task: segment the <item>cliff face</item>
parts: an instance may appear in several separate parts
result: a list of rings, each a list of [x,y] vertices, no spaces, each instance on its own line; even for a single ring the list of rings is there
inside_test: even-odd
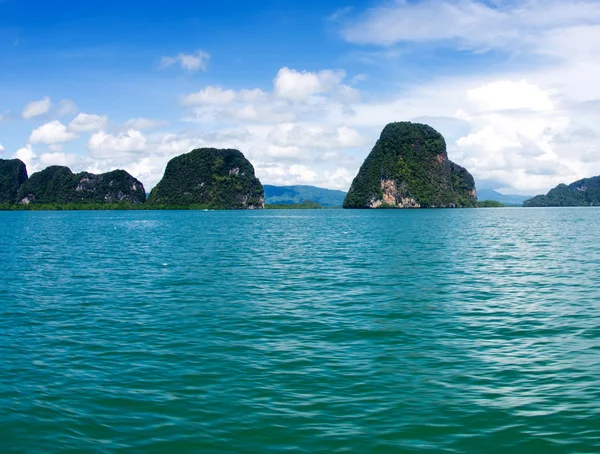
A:
[[[367,208],[390,207],[405,208],[450,207],[477,207],[477,197],[474,179],[467,170],[448,160],[445,141],[437,131],[426,125],[407,122],[389,123],[384,129],[379,139],[357,174],[344,201],[344,208]]]
[[[62,166],[50,166],[42,171],[33,174],[21,188],[19,192],[18,202],[22,204],[36,203],[43,204],[99,203],[115,203],[124,202],[136,204],[144,203],[146,197],[144,188],[142,183],[123,170],[117,170],[97,175],[87,172],[73,174],[69,168]]]
[[[27,181],[28,177],[25,164],[19,159],[6,160],[0,159],[0,203],[5,203],[12,204],[16,202],[20,186]]]
[[[562,184],[551,190],[545,195],[539,195],[523,202],[523,207],[549,207],[572,206],[600,206],[600,176],[579,180],[569,185]]]
[[[163,178],[152,191],[148,200],[150,204],[187,206],[192,205],[205,205],[217,208],[232,209],[257,209],[264,208],[264,191],[262,185],[255,175],[253,166],[240,151],[232,149],[224,149],[205,148],[194,150],[189,153],[173,158],[167,165]]]

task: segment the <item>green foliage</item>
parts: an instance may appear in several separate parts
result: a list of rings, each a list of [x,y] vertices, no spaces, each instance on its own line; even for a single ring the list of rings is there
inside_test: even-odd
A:
[[[344,208],[367,208],[370,200],[381,200],[383,196],[381,184],[383,180],[394,180],[397,192],[396,198],[414,198],[423,207],[443,207],[448,206],[471,207],[476,206],[474,179],[465,169],[448,161],[445,142],[442,136],[430,126],[407,122],[387,124],[375,146],[361,167],[353,182],[344,202]]]
[[[8,204],[16,202],[19,189],[22,184],[26,182],[28,177],[26,167],[24,163],[18,159],[6,160],[0,159],[0,203]]]
[[[311,200],[325,207],[341,207],[343,203],[346,193],[342,191],[328,189],[305,185],[281,186],[264,185],[265,199],[265,204],[299,204],[306,200]]]
[[[481,208],[503,208],[505,205],[497,201],[491,200],[486,200],[484,201],[479,201],[478,203],[478,207]]]
[[[148,203],[152,205],[186,206],[198,204],[217,209],[229,209],[262,208],[264,203],[264,193],[262,185],[255,175],[253,166],[240,151],[231,149],[222,150],[211,148],[202,148],[174,158],[167,164],[163,178],[150,193]]]
[[[82,172],[74,175],[69,168],[62,166],[50,166],[42,171],[33,174],[21,187],[19,191],[18,202],[26,200],[28,204],[58,205],[71,204],[111,204],[125,202],[140,204],[145,201],[145,192],[142,183],[123,170],[116,170],[104,174],[96,175],[86,172]]]
[[[148,210],[207,210],[212,208],[208,205],[200,205],[200,204],[181,206],[171,205],[165,205],[135,204],[128,202],[123,202],[119,203],[76,203],[60,204],[56,203],[52,204],[10,204],[6,203],[0,204],[0,211],[108,211],[115,210],[119,211],[126,210],[135,210],[139,211]]]
[[[265,209],[320,209],[324,207],[320,204],[310,200],[306,200],[301,203],[295,204],[273,204],[265,205]]]
[[[569,185],[562,184],[551,190],[545,195],[539,195],[527,200],[523,204],[524,207],[544,207],[579,206],[600,206],[600,176],[579,180]]]

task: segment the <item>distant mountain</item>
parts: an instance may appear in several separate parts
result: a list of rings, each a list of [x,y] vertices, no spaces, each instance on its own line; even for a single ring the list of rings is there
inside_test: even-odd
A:
[[[573,206],[600,206],[600,176],[579,180],[569,185],[562,184],[551,190],[545,195],[538,195],[524,202],[524,207],[550,207]]]
[[[265,204],[299,204],[307,200],[315,202],[325,207],[342,206],[346,193],[342,191],[329,189],[306,185],[282,186],[264,185],[265,197]]]
[[[525,200],[529,199],[531,197],[529,196],[511,194],[509,195],[502,194],[496,191],[489,189],[477,189],[478,200],[482,201],[487,200],[497,201],[503,204],[508,205],[516,205],[521,206]]]

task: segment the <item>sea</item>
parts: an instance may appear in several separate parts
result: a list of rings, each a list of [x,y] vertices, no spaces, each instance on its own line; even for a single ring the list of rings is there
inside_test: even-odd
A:
[[[440,453],[600,453],[600,208],[507,208],[503,209],[345,210],[0,212],[0,453]]]

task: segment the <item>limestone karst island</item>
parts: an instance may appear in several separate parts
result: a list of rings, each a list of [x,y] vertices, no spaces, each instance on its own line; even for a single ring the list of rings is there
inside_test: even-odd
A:
[[[148,198],[142,183],[124,170],[116,170],[98,175],[88,172],[73,173],[69,168],[62,166],[51,166],[29,177],[24,163],[18,159],[0,160],[0,209],[165,209],[170,208],[193,209],[265,209],[265,189],[255,174],[254,167],[239,150],[229,149],[201,148],[173,158],[168,162],[162,179],[152,190]],[[407,122],[396,122],[387,125],[356,175],[343,201],[343,207],[353,209],[398,208],[472,208],[478,206],[475,182],[468,170],[449,160],[444,137],[429,125]],[[536,196],[522,203],[524,207],[556,206],[600,206],[600,177],[593,177],[567,185],[562,184],[545,195]],[[321,205],[292,202],[291,207],[312,207]],[[274,195],[283,193],[275,186],[268,186]],[[480,206],[503,206],[498,203],[482,202]]]
[[[147,200],[143,184],[124,170],[118,170],[98,175],[87,172],[74,174],[68,167],[52,166],[28,176],[25,164],[17,159],[0,161],[0,202],[3,208],[27,209],[77,206],[81,208],[103,206],[107,208],[128,205],[132,207],[158,209],[167,207],[229,209],[260,209],[265,207],[265,192],[251,164],[239,150],[230,149],[201,148],[174,158],[167,164],[163,178],[152,190]],[[474,180],[467,170],[448,160],[444,138],[430,126],[416,123],[400,122],[387,125],[356,176],[343,203],[344,208],[398,208],[477,207],[477,200]]]

